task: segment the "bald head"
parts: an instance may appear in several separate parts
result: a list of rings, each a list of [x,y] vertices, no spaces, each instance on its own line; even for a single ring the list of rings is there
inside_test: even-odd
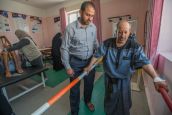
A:
[[[117,47],[121,47],[125,45],[128,39],[130,34],[131,26],[128,21],[124,20],[120,21],[117,25],[117,40],[116,41]]]
[[[117,29],[120,30],[120,28],[125,27],[130,31],[131,30],[131,26],[129,22],[126,20],[123,20],[119,21],[117,25]]]

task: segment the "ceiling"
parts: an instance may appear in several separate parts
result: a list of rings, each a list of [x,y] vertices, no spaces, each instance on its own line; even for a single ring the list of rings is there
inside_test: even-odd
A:
[[[12,0],[14,1],[22,3],[33,6],[39,8],[45,9],[56,5],[65,1],[68,1],[66,0]]]

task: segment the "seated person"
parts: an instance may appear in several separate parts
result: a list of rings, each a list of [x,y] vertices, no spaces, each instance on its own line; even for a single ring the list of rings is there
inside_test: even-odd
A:
[[[54,37],[52,41],[52,53],[53,65],[53,69],[57,71],[58,70],[65,68],[64,67],[62,63],[61,58],[60,48],[62,43],[62,40],[61,35],[62,37],[61,33],[57,33]]]
[[[17,64],[17,57],[15,52],[13,51],[8,52],[4,51],[2,51],[0,57],[1,55],[1,60],[2,58],[3,62],[5,69],[5,75],[6,77],[10,77],[11,75],[9,66],[8,61],[11,59],[14,61],[15,67],[17,73],[22,73],[23,71],[20,66],[18,62]],[[2,36],[0,37],[2,41],[3,38],[4,39],[8,39],[4,36]],[[3,46],[5,43],[4,41]],[[10,45],[10,43],[7,44]]]
[[[19,30],[19,29],[15,31],[15,35],[18,37],[19,41],[11,46],[10,47],[8,46],[4,46],[9,53],[9,51],[20,50],[27,59],[32,66],[33,67],[41,67],[42,69],[43,65],[43,61],[41,52],[40,52],[35,43],[32,39],[31,36],[28,35],[25,31],[21,30]]]

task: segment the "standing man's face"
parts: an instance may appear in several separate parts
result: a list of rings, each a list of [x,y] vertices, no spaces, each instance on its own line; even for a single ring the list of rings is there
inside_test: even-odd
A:
[[[87,6],[84,11],[80,10],[81,22],[81,24],[85,25],[89,25],[90,23],[91,22],[92,22],[94,14],[95,14],[95,9],[91,6]]]
[[[116,44],[117,42],[117,46],[120,47],[124,45],[125,45],[125,44],[127,41],[129,37],[130,33],[130,26],[128,22],[122,22],[119,26],[117,33],[118,34]]]

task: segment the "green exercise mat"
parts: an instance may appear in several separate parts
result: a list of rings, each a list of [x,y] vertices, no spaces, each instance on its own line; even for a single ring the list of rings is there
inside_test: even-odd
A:
[[[53,87],[54,87],[62,82],[68,78],[69,78],[64,69],[57,71],[55,71],[51,68],[45,72],[48,79],[46,82],[46,86]],[[35,80],[33,81],[41,82],[41,77],[38,75],[33,76],[31,79]]]

